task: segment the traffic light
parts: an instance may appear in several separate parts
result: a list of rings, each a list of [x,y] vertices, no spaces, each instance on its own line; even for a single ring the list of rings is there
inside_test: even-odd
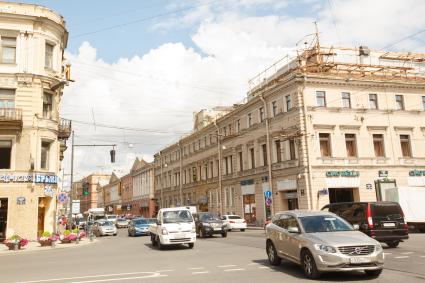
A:
[[[84,182],[82,188],[83,190],[83,196],[88,196],[89,194],[89,183],[85,182],[85,184]]]
[[[115,163],[115,152],[116,154],[115,149],[111,149],[113,150],[110,150],[111,162],[111,163]]]

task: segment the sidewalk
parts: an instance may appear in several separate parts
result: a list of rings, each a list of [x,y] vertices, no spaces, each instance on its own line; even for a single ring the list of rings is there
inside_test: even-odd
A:
[[[81,239],[77,245],[74,241],[73,243],[63,244],[59,241],[57,241],[55,247],[47,246],[49,247],[41,247],[39,243],[37,242],[29,242],[28,245],[21,249],[17,251],[9,250],[7,246],[0,244],[0,255],[17,254],[29,252],[33,252],[46,251],[59,249],[63,249],[76,248],[86,246],[98,242],[98,240],[94,238],[92,242],[87,238],[86,238]]]

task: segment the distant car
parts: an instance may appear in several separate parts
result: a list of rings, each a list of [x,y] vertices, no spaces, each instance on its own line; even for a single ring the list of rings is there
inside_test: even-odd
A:
[[[129,223],[129,220],[128,220],[124,218],[118,218],[116,223],[116,227],[119,228],[127,228]]]
[[[107,221],[96,221],[93,226],[93,233],[98,237],[107,235],[111,235],[116,236],[117,234],[117,229],[114,223],[111,221],[105,220]]]
[[[234,229],[238,229],[243,232],[247,227],[247,225],[246,220],[241,217],[237,215],[225,215],[221,218],[223,221],[227,226],[227,230],[230,231]]]
[[[343,218],[357,229],[380,242],[385,242],[389,247],[394,248],[398,246],[401,241],[409,238],[408,233],[408,227],[404,219],[404,214],[399,204],[395,202],[346,202],[342,203],[335,203],[329,204],[322,208],[322,210],[326,210],[334,213]]]
[[[105,215],[105,219],[109,221],[112,221],[115,225],[117,222],[118,216],[116,215],[107,215],[109,214]]]
[[[211,236],[214,234],[221,234],[223,238],[224,237],[227,237],[227,226],[216,214],[208,212],[202,212],[204,213],[194,214],[196,229],[196,231],[200,238],[205,238],[203,237]]]
[[[134,236],[145,235],[149,235],[149,226],[154,223],[156,223],[156,219],[152,219],[148,218],[149,219],[141,218],[135,218],[131,220],[130,221],[128,227],[128,235],[134,237]]]
[[[355,231],[351,225],[343,219],[332,213],[321,211],[310,211],[296,210],[276,214],[271,224],[266,227],[266,250],[269,261],[272,265],[280,265],[282,257],[286,259],[301,265],[306,276],[311,279],[318,279],[323,272],[347,272],[360,270],[365,272],[369,276],[376,277],[380,275],[383,269],[384,259],[383,249],[380,243],[359,231]]]

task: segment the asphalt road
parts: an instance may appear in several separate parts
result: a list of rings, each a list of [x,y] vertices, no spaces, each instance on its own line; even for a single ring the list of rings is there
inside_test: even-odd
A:
[[[289,262],[284,262],[278,267],[272,267],[268,264],[264,246],[264,231],[230,232],[227,238],[216,237],[198,240],[193,250],[183,247],[176,247],[161,251],[153,248],[150,244],[149,237],[140,237],[132,238],[128,237],[125,230],[121,230],[119,235],[101,238],[97,243],[79,248],[71,249],[62,249],[12,254],[0,256],[0,282],[51,283],[77,282],[82,283],[107,282],[250,282],[308,282],[299,267]],[[380,277],[375,279],[369,279],[362,273],[351,273],[347,274],[335,273],[323,275],[320,282],[355,282],[365,280],[369,282],[425,282],[425,234],[414,234],[407,242],[403,243],[397,249],[385,249],[386,254],[386,268]]]

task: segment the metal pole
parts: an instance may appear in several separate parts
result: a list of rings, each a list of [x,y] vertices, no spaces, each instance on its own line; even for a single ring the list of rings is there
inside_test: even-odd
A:
[[[160,190],[161,196],[161,208],[164,208],[163,201],[163,162],[161,152],[159,153],[160,159],[161,171],[160,176],[160,180],[161,192]]]
[[[182,156],[182,150],[180,140],[178,144],[179,146],[179,157],[180,165],[179,176],[179,180],[180,198],[180,203],[182,207],[184,205],[183,200],[182,183],[182,161],[183,163]]]
[[[223,215],[223,211],[222,194],[222,172],[221,165],[222,161],[221,154],[221,142],[220,137],[219,128],[215,120],[214,123],[214,124],[217,130],[217,136],[218,154],[218,177],[219,195],[219,200],[220,210],[220,214]]]
[[[71,142],[72,140],[71,153],[71,168],[70,181],[70,185],[69,204],[69,216],[68,221],[67,223],[69,227],[73,227],[69,224],[71,224],[72,214],[72,202],[73,196],[72,198],[73,191],[72,193],[73,185],[73,174],[74,166],[73,168],[74,158],[74,131],[72,131],[72,137]]]

